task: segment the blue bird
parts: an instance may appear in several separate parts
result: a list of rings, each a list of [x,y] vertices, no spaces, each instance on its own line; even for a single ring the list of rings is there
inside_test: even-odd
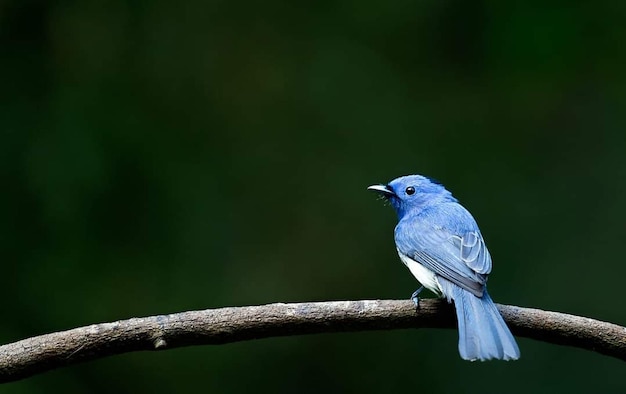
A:
[[[394,232],[397,251],[401,260],[422,285],[410,298],[419,306],[419,295],[424,287],[454,303],[457,317],[459,334],[459,353],[463,359],[472,361],[493,359],[516,360],[521,356],[515,340],[486,290],[487,277],[492,268],[492,261],[478,226],[471,214],[439,183],[421,175],[411,175],[397,178],[386,185],[373,185],[367,188],[381,194],[395,208],[399,221]]]

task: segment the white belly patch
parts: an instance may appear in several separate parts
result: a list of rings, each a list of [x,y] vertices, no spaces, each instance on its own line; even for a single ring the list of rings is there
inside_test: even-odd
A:
[[[413,275],[423,286],[437,294],[440,295],[442,294],[441,288],[436,277],[435,273],[421,264],[407,256],[404,255],[398,251],[399,256],[401,260],[408,268]]]

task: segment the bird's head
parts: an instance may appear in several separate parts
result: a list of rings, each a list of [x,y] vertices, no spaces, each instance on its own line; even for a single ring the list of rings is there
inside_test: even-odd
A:
[[[400,219],[408,212],[419,212],[424,208],[432,204],[445,201],[457,201],[444,186],[435,180],[419,175],[410,175],[397,178],[385,185],[383,184],[369,186],[367,189],[375,191],[392,204]]]

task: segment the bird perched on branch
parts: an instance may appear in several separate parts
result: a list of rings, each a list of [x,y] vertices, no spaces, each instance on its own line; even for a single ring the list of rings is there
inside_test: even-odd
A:
[[[462,358],[470,361],[495,359],[514,360],[521,356],[515,340],[486,290],[487,277],[492,268],[492,260],[476,222],[470,213],[438,182],[420,175],[411,175],[397,178],[386,185],[373,185],[367,188],[381,194],[395,208],[399,221],[394,232],[397,251],[401,260],[423,286],[412,294],[411,298],[419,308],[419,295],[424,287],[454,303],[457,317],[459,334],[459,351]]]

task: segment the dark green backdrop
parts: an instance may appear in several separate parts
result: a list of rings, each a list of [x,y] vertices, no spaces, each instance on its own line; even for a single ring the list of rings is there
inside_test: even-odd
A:
[[[373,1],[256,2],[198,1],[66,1],[0,0],[0,179],[1,343],[91,323],[188,310],[275,302],[409,297],[417,284],[397,258],[393,242],[394,213],[364,188],[409,173],[423,173],[441,179],[476,216],[495,260],[489,291],[496,301],[579,314],[624,324],[626,154],[626,6],[617,0],[586,3],[436,0],[379,2]],[[360,393],[470,392],[491,393],[626,391],[623,362],[585,351],[520,339],[521,361],[469,363],[458,358],[455,330],[407,330],[306,336],[124,355],[67,368],[1,387],[0,392],[23,393],[199,392]]]

